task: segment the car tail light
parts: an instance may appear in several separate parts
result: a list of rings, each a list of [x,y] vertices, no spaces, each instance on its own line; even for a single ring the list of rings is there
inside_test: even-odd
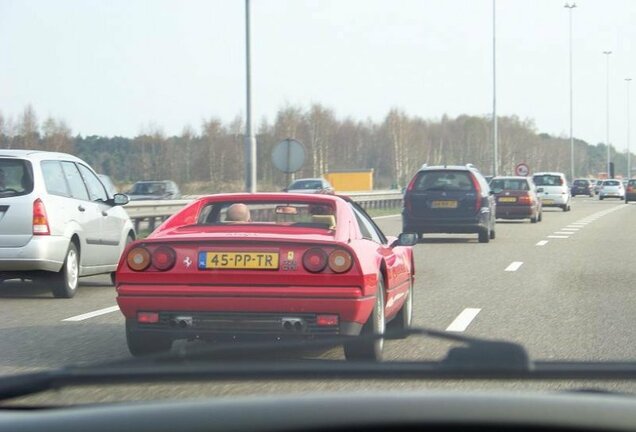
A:
[[[155,323],[159,322],[159,313],[157,312],[138,312],[137,315],[137,322],[140,323],[148,324]]]
[[[633,192],[633,186],[629,185],[628,184],[627,191],[628,192]]]
[[[481,193],[481,188],[478,181],[474,175],[471,175],[471,179],[473,183],[474,188],[476,192],[476,194],[475,211],[479,211],[481,207],[481,200],[482,202]]]
[[[151,262],[151,257],[150,253],[146,248],[142,247],[136,247],[129,251],[126,259],[128,267],[132,270],[137,271],[142,271],[149,267]]]
[[[530,195],[526,194],[518,197],[518,203],[522,205],[531,205],[535,202],[534,201]]]
[[[312,248],[305,252],[302,259],[304,268],[309,272],[316,273],[320,272],[324,270],[328,263],[328,258],[327,254],[324,250],[317,248]]]
[[[351,268],[353,261],[351,254],[347,251],[340,249],[332,251],[329,255],[328,262],[329,267],[333,272],[338,273],[343,273],[347,271]]]
[[[32,224],[32,231],[34,235],[50,235],[50,231],[47,214],[44,203],[39,198],[34,201],[33,205]]]
[[[417,175],[413,177],[409,183],[406,189],[406,191],[410,191],[413,190],[415,184],[418,177]]]
[[[152,265],[156,268],[161,271],[166,271],[172,268],[176,261],[176,254],[174,250],[166,246],[159,246],[152,254]]]
[[[328,314],[320,314],[316,316],[316,324],[319,326],[337,326],[339,323],[339,319],[338,315]]]

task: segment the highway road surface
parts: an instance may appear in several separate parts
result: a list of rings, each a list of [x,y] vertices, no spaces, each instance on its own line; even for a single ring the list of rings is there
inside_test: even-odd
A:
[[[572,212],[563,212],[559,209],[544,209],[544,221],[533,225],[528,221],[497,221],[496,239],[487,244],[479,244],[475,235],[428,235],[415,247],[416,283],[414,325],[483,337],[515,341],[525,346],[532,359],[586,360],[636,360],[636,265],[634,260],[636,239],[636,204],[626,205],[621,201],[577,197],[573,199]],[[116,306],[114,289],[107,277],[83,278],[77,296],[70,300],[53,299],[47,289],[9,282],[0,286],[0,374],[5,375],[66,365],[105,362],[129,357],[124,334],[124,321]],[[291,382],[263,383],[257,382],[166,386],[85,388],[44,395],[30,400],[62,403],[159,397],[195,397],[199,395],[225,395],[316,390],[363,389],[376,386],[396,390],[417,385],[410,383]],[[447,353],[448,343],[412,336],[405,340],[387,341],[385,347],[387,359],[436,359]],[[401,229],[401,218],[396,215],[375,219],[386,234],[396,235]],[[324,352],[297,355],[331,359],[343,359],[342,348],[335,348]],[[508,383],[494,386],[526,388],[527,384]],[[457,387],[459,383],[434,383],[427,386]],[[471,388],[481,388],[489,383],[474,383]],[[621,383],[600,386],[621,388]],[[633,385],[626,391],[636,391]],[[173,349],[184,346],[179,342]]]

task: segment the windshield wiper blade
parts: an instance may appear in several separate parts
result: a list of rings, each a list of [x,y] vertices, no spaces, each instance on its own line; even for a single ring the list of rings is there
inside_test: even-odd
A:
[[[209,361],[212,354],[254,354],[265,347],[271,351],[273,346],[280,349],[313,348],[325,345],[330,346],[351,338],[338,338],[308,343],[279,343],[275,344],[251,343],[240,346],[233,344],[212,347],[192,353],[180,352],[130,359],[93,366],[71,366],[54,370],[0,378],[0,400],[4,400],[70,386],[105,384],[123,384],[211,380],[217,381],[264,380],[367,379],[486,380],[562,380],[566,379],[587,380],[603,379],[620,380],[625,379],[636,380],[636,362],[531,362],[522,346],[511,342],[493,341],[428,329],[413,329],[397,333],[397,335],[425,335],[433,338],[465,343],[467,347],[453,347],[442,361],[356,362],[332,360],[291,360],[283,361],[249,360]],[[363,337],[373,339],[381,336],[368,335]]]

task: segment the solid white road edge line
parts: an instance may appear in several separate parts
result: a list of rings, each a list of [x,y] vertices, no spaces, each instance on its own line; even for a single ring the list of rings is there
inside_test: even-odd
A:
[[[505,271],[512,272],[517,271],[523,264],[523,262],[512,262],[505,270]]]
[[[111,313],[119,310],[119,306],[110,307],[94,311],[79,315],[64,319],[61,321],[71,321],[73,322],[85,320],[91,318],[109,313]]]
[[[480,308],[465,308],[446,329],[446,331],[453,332],[462,332],[466,330],[466,329],[481,310]]]
[[[376,220],[377,219],[383,219],[397,217],[401,215],[399,214],[392,214],[394,215],[389,215],[373,217],[372,219]]]

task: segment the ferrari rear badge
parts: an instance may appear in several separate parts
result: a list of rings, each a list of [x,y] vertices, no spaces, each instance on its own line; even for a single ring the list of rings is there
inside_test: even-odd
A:
[[[192,262],[191,258],[188,256],[186,256],[183,261],[183,263],[188,269],[191,266]]]

